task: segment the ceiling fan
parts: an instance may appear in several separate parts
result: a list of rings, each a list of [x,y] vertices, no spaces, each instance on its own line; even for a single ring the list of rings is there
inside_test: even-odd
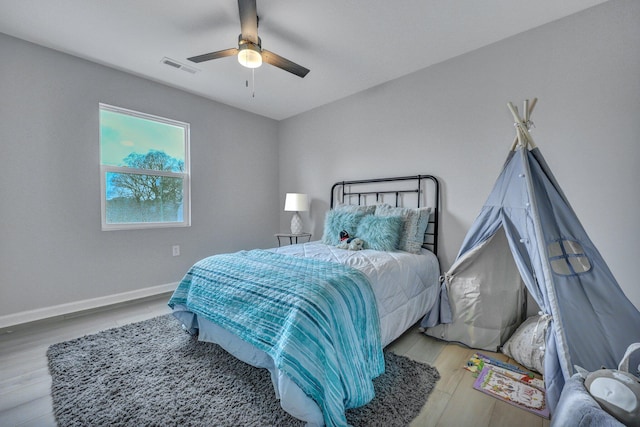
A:
[[[237,55],[239,63],[248,68],[257,68],[264,62],[282,69],[298,76],[304,78],[310,70],[276,54],[261,48],[261,40],[258,36],[258,20],[256,4],[256,0],[238,0],[239,14],[241,26],[241,33],[238,38],[238,48],[231,48],[204,54],[188,58],[188,60],[197,63],[230,56]]]

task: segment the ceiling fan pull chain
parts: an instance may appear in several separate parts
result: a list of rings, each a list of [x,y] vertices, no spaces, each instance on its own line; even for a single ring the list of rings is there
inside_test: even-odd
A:
[[[255,69],[252,69],[252,98],[255,98]]]

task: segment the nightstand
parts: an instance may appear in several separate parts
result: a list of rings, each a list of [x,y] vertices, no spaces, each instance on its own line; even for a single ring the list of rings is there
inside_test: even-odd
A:
[[[280,248],[281,244],[281,238],[288,238],[289,240],[289,244],[291,244],[298,243],[298,239],[302,238],[302,239],[306,238],[308,243],[309,242],[312,235],[311,233],[302,233],[298,234],[286,233],[276,233],[275,236],[278,240],[278,245]],[[295,243],[294,241],[295,238]]]

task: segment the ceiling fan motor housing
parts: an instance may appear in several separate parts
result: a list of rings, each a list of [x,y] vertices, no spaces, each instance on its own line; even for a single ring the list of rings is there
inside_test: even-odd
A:
[[[261,40],[258,36],[258,43],[256,44],[248,40],[242,38],[242,34],[240,34],[238,38],[238,60],[240,64],[248,68],[257,68],[262,65],[261,44]]]

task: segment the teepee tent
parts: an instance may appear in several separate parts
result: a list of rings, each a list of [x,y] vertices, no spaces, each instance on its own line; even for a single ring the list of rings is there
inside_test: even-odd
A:
[[[591,371],[604,367],[615,369],[630,344],[640,341],[640,313],[624,294],[598,251],[590,240],[529,133],[530,114],[535,104],[535,98],[531,104],[525,102],[523,118],[512,104],[508,104],[516,122],[517,136],[501,172],[484,206],[466,236],[455,262],[445,275],[439,307],[422,321],[427,334],[444,340],[461,342],[471,347],[495,351],[506,341],[523,319],[526,310],[524,285],[545,315],[551,318],[546,335],[544,370],[548,405],[554,410],[565,381],[574,373],[574,364]]]

